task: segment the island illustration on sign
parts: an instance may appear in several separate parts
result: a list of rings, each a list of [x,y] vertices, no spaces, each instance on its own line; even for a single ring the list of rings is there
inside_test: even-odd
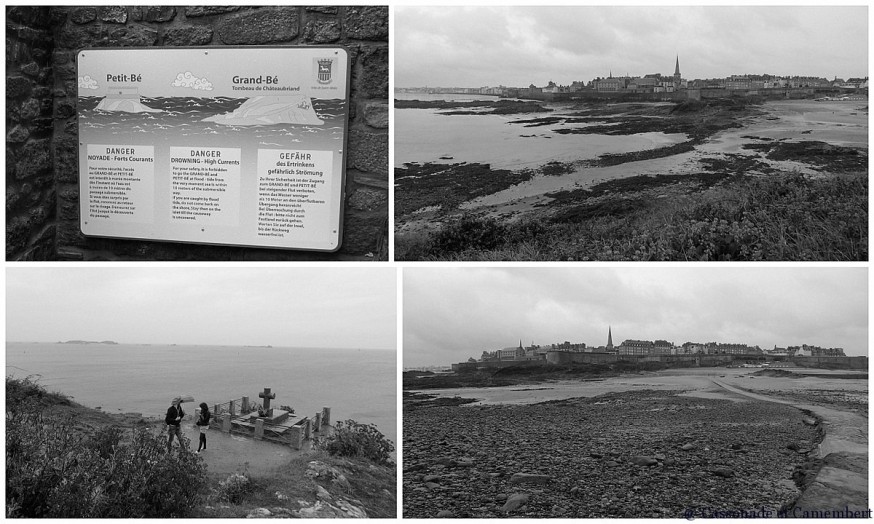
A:
[[[207,124],[211,122],[225,126],[305,126],[299,133],[314,133],[308,126],[323,126],[327,123],[326,134],[336,141],[342,138],[345,99],[315,99],[303,94],[258,95],[244,98],[196,96],[143,97],[136,86],[107,87],[105,95],[85,96],[86,90],[98,89],[98,82],[88,75],[78,78],[80,118],[84,119],[86,128],[96,131],[101,129],[110,133],[130,129],[142,133],[165,133],[171,129],[180,129],[182,135],[217,134],[219,130]],[[206,91],[212,90],[211,83],[205,78],[198,78],[188,70],[177,75],[171,86]],[[261,141],[259,145],[285,145],[289,142],[299,142],[301,137],[294,137],[290,129],[276,128],[274,133],[284,139],[282,144]],[[261,138],[267,138],[271,134],[265,133]]]
[[[97,49],[81,51],[78,58],[78,115],[83,193],[88,199],[82,204],[83,232],[90,234],[248,245],[329,249],[337,243],[343,158],[348,107],[348,55],[343,49],[315,48]]]

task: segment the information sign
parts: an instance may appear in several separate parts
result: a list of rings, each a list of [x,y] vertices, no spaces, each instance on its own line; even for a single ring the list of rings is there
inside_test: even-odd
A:
[[[335,251],[341,243],[349,96],[349,57],[342,47],[298,47],[85,49],[78,54],[78,89],[80,224],[84,235],[216,244]]]

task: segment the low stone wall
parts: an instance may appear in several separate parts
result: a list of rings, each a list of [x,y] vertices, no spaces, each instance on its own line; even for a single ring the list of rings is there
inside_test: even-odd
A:
[[[292,6],[250,7],[205,6],[122,6],[60,7],[7,7],[7,260],[388,260],[388,10],[386,6],[314,7]],[[352,64],[343,243],[338,253],[326,253],[93,238],[82,236],[79,226],[78,131],[76,116],[77,92],[76,54],[85,47],[219,46],[275,45],[343,45],[349,49]]]
[[[820,357],[795,357],[790,359],[790,362],[799,367],[814,368],[843,369],[864,370],[868,370],[868,358],[863,356],[851,357],[834,357],[822,356]]]

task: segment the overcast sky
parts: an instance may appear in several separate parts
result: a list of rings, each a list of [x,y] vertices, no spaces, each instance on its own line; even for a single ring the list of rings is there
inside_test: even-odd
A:
[[[8,341],[114,340],[121,343],[232,345],[261,345],[332,348],[396,349],[396,273],[394,268],[358,268],[340,267],[318,268],[202,268],[111,267],[89,268],[7,268],[6,281],[6,335]]]
[[[608,326],[612,326],[614,346],[627,339],[705,342],[743,343],[768,348],[806,344],[844,348],[847,355],[868,355],[867,269],[859,268],[732,268],[723,266],[716,268],[414,268],[403,269],[403,366],[444,365],[480,357],[483,351],[534,343],[542,345],[567,341],[601,347],[607,343]]]
[[[394,12],[394,79],[396,87],[443,86],[544,86],[551,80],[562,85],[612,74],[638,76],[651,73],[673,74],[677,54],[684,79],[724,77],[733,74],[811,75],[832,78],[866,77],[868,73],[867,7],[759,6],[602,7],[590,6],[535,7],[531,6],[473,7],[446,6],[438,7],[396,6]]]

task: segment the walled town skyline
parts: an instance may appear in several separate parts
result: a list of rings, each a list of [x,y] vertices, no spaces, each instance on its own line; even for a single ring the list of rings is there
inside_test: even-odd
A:
[[[571,93],[589,90],[599,92],[614,92],[619,91],[639,93],[652,92],[672,92],[676,90],[693,88],[742,89],[799,88],[811,87],[816,88],[834,87],[844,89],[862,89],[868,87],[868,76],[861,77],[853,76],[840,77],[836,75],[830,80],[825,76],[805,74],[781,75],[766,73],[733,73],[723,77],[686,79],[682,78],[679,55],[676,55],[674,74],[653,73],[619,74],[610,69],[604,77],[598,76],[587,81],[576,80],[567,85],[559,85],[550,80],[541,87],[532,82],[529,86],[507,86],[500,82],[495,86],[412,86],[395,88],[396,92],[460,93],[505,96],[512,96],[512,91],[524,89],[538,89],[546,93]]]

